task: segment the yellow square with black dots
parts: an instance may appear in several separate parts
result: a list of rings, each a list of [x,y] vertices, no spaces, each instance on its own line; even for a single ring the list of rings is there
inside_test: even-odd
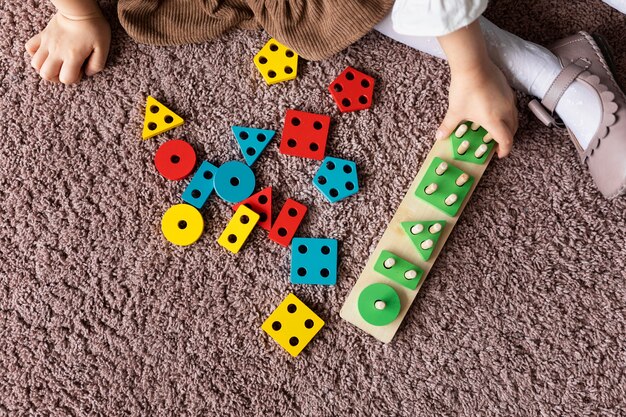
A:
[[[262,329],[282,347],[294,357],[296,357],[320,330],[325,325],[324,321],[320,318],[308,307],[291,292],[266,320],[262,325]]]

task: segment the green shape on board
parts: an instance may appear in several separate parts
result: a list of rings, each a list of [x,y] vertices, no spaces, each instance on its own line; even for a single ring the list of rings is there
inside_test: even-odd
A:
[[[423,270],[417,266],[386,250],[383,250],[380,254],[374,266],[375,271],[403,286],[411,290],[415,290],[419,283],[423,274]],[[392,258],[394,265],[389,267],[385,266],[385,261]]]
[[[440,221],[422,221],[404,222],[400,224],[416,248],[424,261],[428,261],[432,255],[441,234],[446,224],[443,220]],[[431,232],[431,228],[437,229],[439,224],[439,230],[434,233]],[[430,239],[432,242],[429,248],[426,242]],[[418,229],[422,229],[418,233],[414,233]]]
[[[365,288],[359,296],[357,306],[361,317],[369,324],[377,326],[384,326],[394,321],[400,313],[401,305],[400,299],[397,293],[391,286],[380,283],[375,283]],[[377,303],[381,301],[385,304],[378,304],[381,308],[377,308]]]
[[[470,176],[466,183],[460,186],[456,184],[457,179],[465,172],[448,162],[448,167],[442,175],[436,173],[437,168],[443,161],[440,157],[435,157],[431,163],[419,184],[415,192],[416,196],[432,205],[452,217],[457,214],[463,203],[469,193],[474,182],[474,178]],[[451,205],[446,204],[445,201],[451,194],[457,194],[457,200]],[[433,183],[437,185],[437,190],[431,194],[427,194],[425,191],[428,186]]]
[[[495,145],[495,141],[492,140],[488,143],[484,142],[484,137],[488,133],[484,128],[480,127],[475,131],[471,129],[472,122],[466,122],[464,123],[467,127],[467,132],[460,137],[456,136],[457,129],[450,135],[452,150],[454,159],[475,164],[484,164],[487,160],[487,159]],[[474,155],[478,147],[483,144],[487,145],[487,150],[479,159]],[[458,154],[458,148],[464,140],[469,140],[469,148],[462,154]]]

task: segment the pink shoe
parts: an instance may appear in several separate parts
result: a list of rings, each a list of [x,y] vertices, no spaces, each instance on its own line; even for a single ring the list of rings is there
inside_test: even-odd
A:
[[[546,125],[564,127],[560,121],[555,120],[554,109],[567,88],[576,80],[586,83],[598,92],[603,108],[603,118],[590,144],[586,149],[582,149],[577,139],[569,129],[567,129],[579,153],[582,162],[586,164],[598,188],[604,196],[610,199],[626,193],[626,96],[616,81],[609,66],[611,57],[604,41],[599,37],[595,39],[586,32],[579,33],[555,43],[550,49],[560,59],[563,70],[555,80],[542,101],[533,100],[529,105],[534,114]]]

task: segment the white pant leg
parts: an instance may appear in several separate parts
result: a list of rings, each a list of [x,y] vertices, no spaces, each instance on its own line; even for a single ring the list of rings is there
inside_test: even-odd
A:
[[[622,13],[626,14],[626,0],[603,0],[605,3],[611,6]]]

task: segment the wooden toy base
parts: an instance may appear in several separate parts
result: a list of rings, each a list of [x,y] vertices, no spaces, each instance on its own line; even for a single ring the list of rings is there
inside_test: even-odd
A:
[[[346,299],[339,316],[385,343],[390,342],[394,336],[446,241],[480,179],[487,167],[493,155],[493,148],[489,153],[484,164],[480,165],[472,163],[454,160],[450,137],[436,142],[427,157],[374,251],[371,255],[363,271]],[[471,189],[456,216],[452,217],[419,198],[415,194],[417,187],[431,163],[436,156],[455,166],[474,177],[474,182]],[[384,326],[375,326],[368,323],[361,317],[358,308],[358,299],[363,289],[374,283],[380,283],[388,285],[394,288],[400,297],[401,306],[400,313],[394,321]],[[374,265],[382,250],[387,250],[422,268],[424,272],[419,284],[415,290],[411,290],[388,279],[374,270]],[[430,221],[445,220],[446,224],[441,233],[436,247],[428,261],[424,261],[403,229],[401,223],[408,221]]]

